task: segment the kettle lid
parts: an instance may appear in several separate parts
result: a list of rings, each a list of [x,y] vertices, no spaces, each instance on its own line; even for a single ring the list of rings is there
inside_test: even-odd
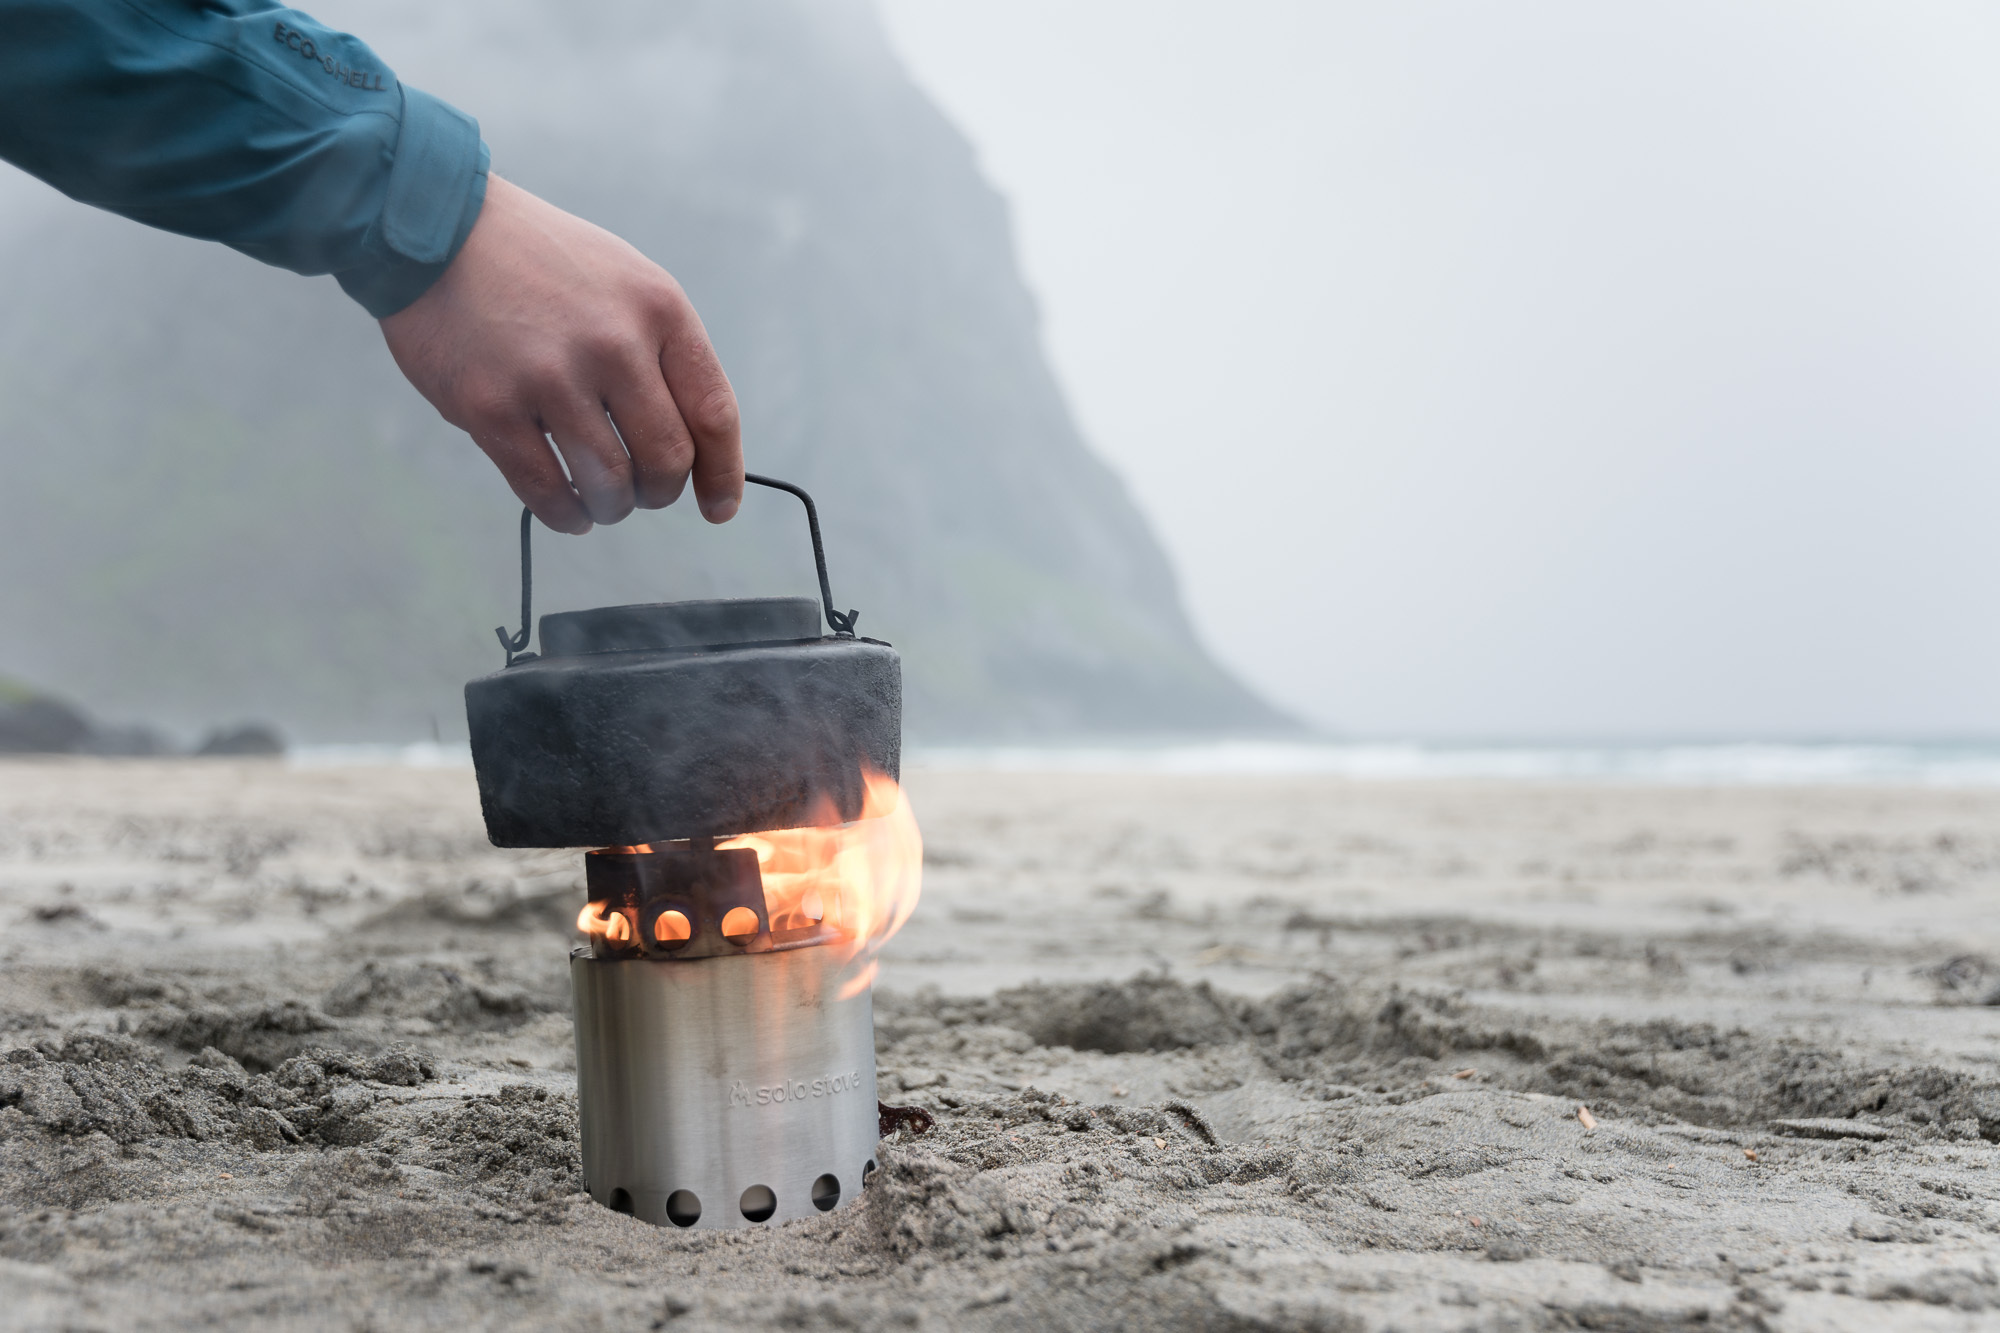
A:
[[[611,652],[681,650],[765,642],[820,639],[820,603],[802,596],[703,600],[604,607],[544,615],[538,624],[543,657],[567,657]]]

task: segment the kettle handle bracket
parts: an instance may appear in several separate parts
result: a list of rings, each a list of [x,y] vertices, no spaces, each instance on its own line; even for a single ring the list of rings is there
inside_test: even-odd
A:
[[[831,593],[821,531],[815,503],[805,490],[793,484],[761,475],[746,473],[744,481],[793,494],[803,503],[807,516],[824,616],[835,637],[852,639],[859,612],[851,609],[844,613],[836,610]],[[534,659],[536,654],[524,651],[530,640],[532,628],[532,511],[523,507],[520,524],[521,577],[521,629],[511,636],[504,627],[496,627],[495,633],[506,654],[506,666]]]
[[[804,489],[787,482],[761,475],[745,473],[745,481],[789,493],[801,500],[807,516],[824,616],[835,637],[852,638],[859,612],[851,609],[844,613],[837,611],[831,594],[820,526],[814,501]]]

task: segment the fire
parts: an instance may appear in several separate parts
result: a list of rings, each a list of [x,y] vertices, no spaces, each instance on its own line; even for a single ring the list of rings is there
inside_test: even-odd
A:
[[[691,938],[691,924],[686,916],[678,910],[668,910],[659,914],[655,920],[654,933],[657,942],[668,945],[684,942]]]
[[[921,890],[922,844],[917,824],[899,784],[882,774],[865,773],[865,800],[858,820],[841,824],[828,802],[824,821],[807,827],[745,835],[717,843],[717,849],[747,848],[757,851],[772,931],[806,928],[822,921],[839,929],[844,939],[828,947],[845,950],[852,970],[842,998],[859,992],[873,982],[879,951],[912,914]]]
[[[907,800],[896,781],[878,773],[864,773],[864,804],[857,820],[842,823],[828,799],[814,813],[818,822],[806,827],[737,836],[715,843],[716,850],[751,849],[757,854],[770,927],[774,934],[826,924],[839,930],[839,940],[822,946],[843,952],[851,970],[841,998],[858,993],[874,980],[879,951],[915,910],[921,887],[922,841]],[[637,942],[638,925],[625,911],[592,902],[579,913],[576,923],[579,933],[621,944]],[[652,925],[657,943],[671,946],[690,937],[690,923],[678,912],[663,912]],[[726,939],[755,934],[755,914],[738,907],[719,926]],[[645,844],[604,849],[610,853],[646,854],[654,848]]]
[[[633,934],[632,925],[625,915],[616,911],[606,910],[602,904],[588,903],[580,912],[576,922],[577,932],[589,935],[602,935],[612,941],[622,943],[630,941]]]

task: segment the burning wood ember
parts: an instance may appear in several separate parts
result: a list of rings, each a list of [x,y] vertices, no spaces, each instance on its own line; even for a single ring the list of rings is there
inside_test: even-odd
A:
[[[893,1106],[878,1102],[879,1135],[885,1139],[900,1129],[907,1129],[914,1135],[921,1136],[936,1127],[934,1117],[921,1107],[909,1106]]]

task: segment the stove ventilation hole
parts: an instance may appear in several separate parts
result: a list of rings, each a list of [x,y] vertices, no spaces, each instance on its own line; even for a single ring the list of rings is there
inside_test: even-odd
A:
[[[628,1191],[622,1188],[612,1190],[609,1201],[609,1206],[613,1211],[627,1215],[632,1215],[634,1211],[633,1201]]]
[[[878,1162],[871,1157],[865,1164],[862,1173],[862,1183],[864,1190],[878,1169]]]
[[[839,1202],[841,1190],[837,1177],[831,1173],[820,1175],[811,1185],[811,1200],[816,1208],[823,1212],[832,1210]]]
[[[756,911],[748,907],[738,906],[726,913],[721,924],[721,933],[730,943],[740,946],[748,944],[757,935],[760,924]]]
[[[815,922],[823,921],[825,913],[823,897],[818,891],[809,891],[801,898],[800,911],[808,919]]]
[[[746,1190],[741,1197],[740,1208],[742,1215],[754,1224],[768,1219],[775,1213],[777,1204],[774,1192],[768,1186],[756,1185]]]
[[[677,910],[670,909],[660,913],[655,920],[653,928],[656,942],[669,949],[684,946],[691,937],[691,925],[686,915]]]
[[[667,1219],[675,1226],[684,1228],[694,1225],[701,1215],[701,1203],[693,1192],[683,1189],[674,1191],[669,1197],[666,1204]]]

